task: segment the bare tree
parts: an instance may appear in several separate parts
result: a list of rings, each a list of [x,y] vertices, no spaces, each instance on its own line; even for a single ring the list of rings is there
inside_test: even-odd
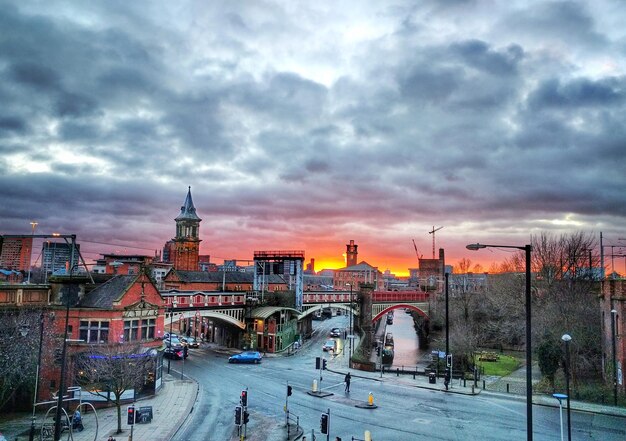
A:
[[[15,400],[16,394],[23,392],[22,398],[26,396],[31,396],[34,391],[34,384],[36,376],[37,360],[39,349],[41,310],[28,308],[0,310],[0,408]],[[52,356],[54,344],[50,340],[43,347],[42,360],[49,363]]]
[[[135,390],[143,386],[148,375],[155,370],[155,355],[145,351],[139,344],[129,343],[103,345],[94,346],[91,351],[80,354],[77,358],[77,380],[80,385],[86,388],[88,392],[105,398],[109,401],[114,403],[117,409],[117,434],[122,432],[121,402],[122,396],[126,391]]]

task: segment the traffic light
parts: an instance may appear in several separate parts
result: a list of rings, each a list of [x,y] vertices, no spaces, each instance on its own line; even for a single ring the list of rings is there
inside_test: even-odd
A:
[[[249,412],[245,411],[243,413],[243,423],[246,424],[249,422]]]
[[[380,356],[381,354],[381,347],[379,346],[377,346],[376,350],[377,356],[381,357]]]
[[[320,357],[316,357],[316,361],[314,362],[316,362],[315,367],[318,371],[319,370],[321,366],[321,359]]]
[[[327,369],[327,361],[328,360],[324,359],[322,361],[322,369],[325,370]]]
[[[292,394],[292,386],[288,385],[287,386],[287,396],[291,396]]]
[[[242,390],[241,395],[241,405],[246,408],[248,400],[247,394],[247,390]]]
[[[240,406],[236,406],[235,411],[235,425],[240,426],[241,426],[242,422],[242,407]]]
[[[130,425],[134,425],[135,423],[135,409],[134,405],[131,405],[127,407],[127,424]]]
[[[446,367],[451,368],[452,366],[452,355],[450,354],[449,353],[446,357]]]
[[[329,432],[329,415],[326,413],[322,413],[321,418],[321,433],[324,434],[328,434]]]

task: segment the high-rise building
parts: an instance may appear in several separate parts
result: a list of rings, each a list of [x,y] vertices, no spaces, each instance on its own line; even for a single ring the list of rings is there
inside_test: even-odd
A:
[[[33,242],[32,237],[21,237],[17,238],[4,238],[0,243],[0,268],[21,271],[29,271],[31,255],[32,245]]]
[[[170,254],[169,261],[173,263],[174,269],[185,271],[199,271],[199,246],[201,241],[199,238],[199,225],[202,219],[199,218],[194,207],[189,186],[188,193],[180,213],[176,219],[176,236],[172,240],[174,243],[173,255]]]
[[[72,257],[72,244],[61,242],[56,242],[44,241],[42,249],[42,266],[44,273],[51,274],[60,269],[68,270],[71,266],[79,263],[80,248],[80,244],[75,244]]]

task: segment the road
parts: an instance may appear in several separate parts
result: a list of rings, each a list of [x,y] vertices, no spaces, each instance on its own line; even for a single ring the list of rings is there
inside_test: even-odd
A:
[[[319,430],[321,413],[331,410],[331,440],[336,436],[348,441],[353,436],[362,439],[364,430],[370,430],[375,441],[440,440],[526,440],[526,401],[500,395],[483,393],[476,396],[453,394],[407,386],[386,375],[383,382],[376,378],[361,378],[358,371],[352,371],[351,394],[344,393],[343,376],[347,369],[347,357],[342,340],[338,339],[338,353],[332,356],[320,350],[332,327],[347,327],[347,316],[341,316],[316,323],[314,335],[296,355],[288,357],[266,357],[260,365],[232,365],[227,363],[227,355],[205,349],[192,350],[191,355],[185,364],[185,373],[198,380],[200,384],[200,394],[192,415],[173,441],[221,441],[237,439],[234,424],[234,410],[239,401],[241,390],[248,388],[248,404],[250,415],[246,440],[274,440],[285,439],[286,432],[284,426],[287,381],[293,388],[293,395],[289,398],[288,407],[291,413],[298,416],[309,441],[314,428],[318,441],[327,439]],[[617,417],[572,411],[573,440],[626,440],[626,419]],[[560,439],[559,408],[537,406],[533,407],[534,427],[534,439],[539,441]],[[323,371],[320,389],[334,394],[324,398],[309,395],[314,380],[319,381],[319,372],[315,370],[315,359],[318,355],[327,357],[329,371]],[[370,391],[374,397],[377,409],[363,409],[354,406],[367,401]],[[180,361],[172,364],[173,369],[180,367]]]

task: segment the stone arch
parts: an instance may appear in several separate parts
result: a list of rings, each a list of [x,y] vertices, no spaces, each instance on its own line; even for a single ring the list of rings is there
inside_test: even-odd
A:
[[[429,317],[424,311],[417,307],[413,305],[400,303],[401,304],[397,304],[391,305],[386,307],[381,311],[374,317],[372,319],[372,324],[384,316],[390,311],[397,309],[410,309],[417,312],[421,315],[426,319],[429,319]]]

